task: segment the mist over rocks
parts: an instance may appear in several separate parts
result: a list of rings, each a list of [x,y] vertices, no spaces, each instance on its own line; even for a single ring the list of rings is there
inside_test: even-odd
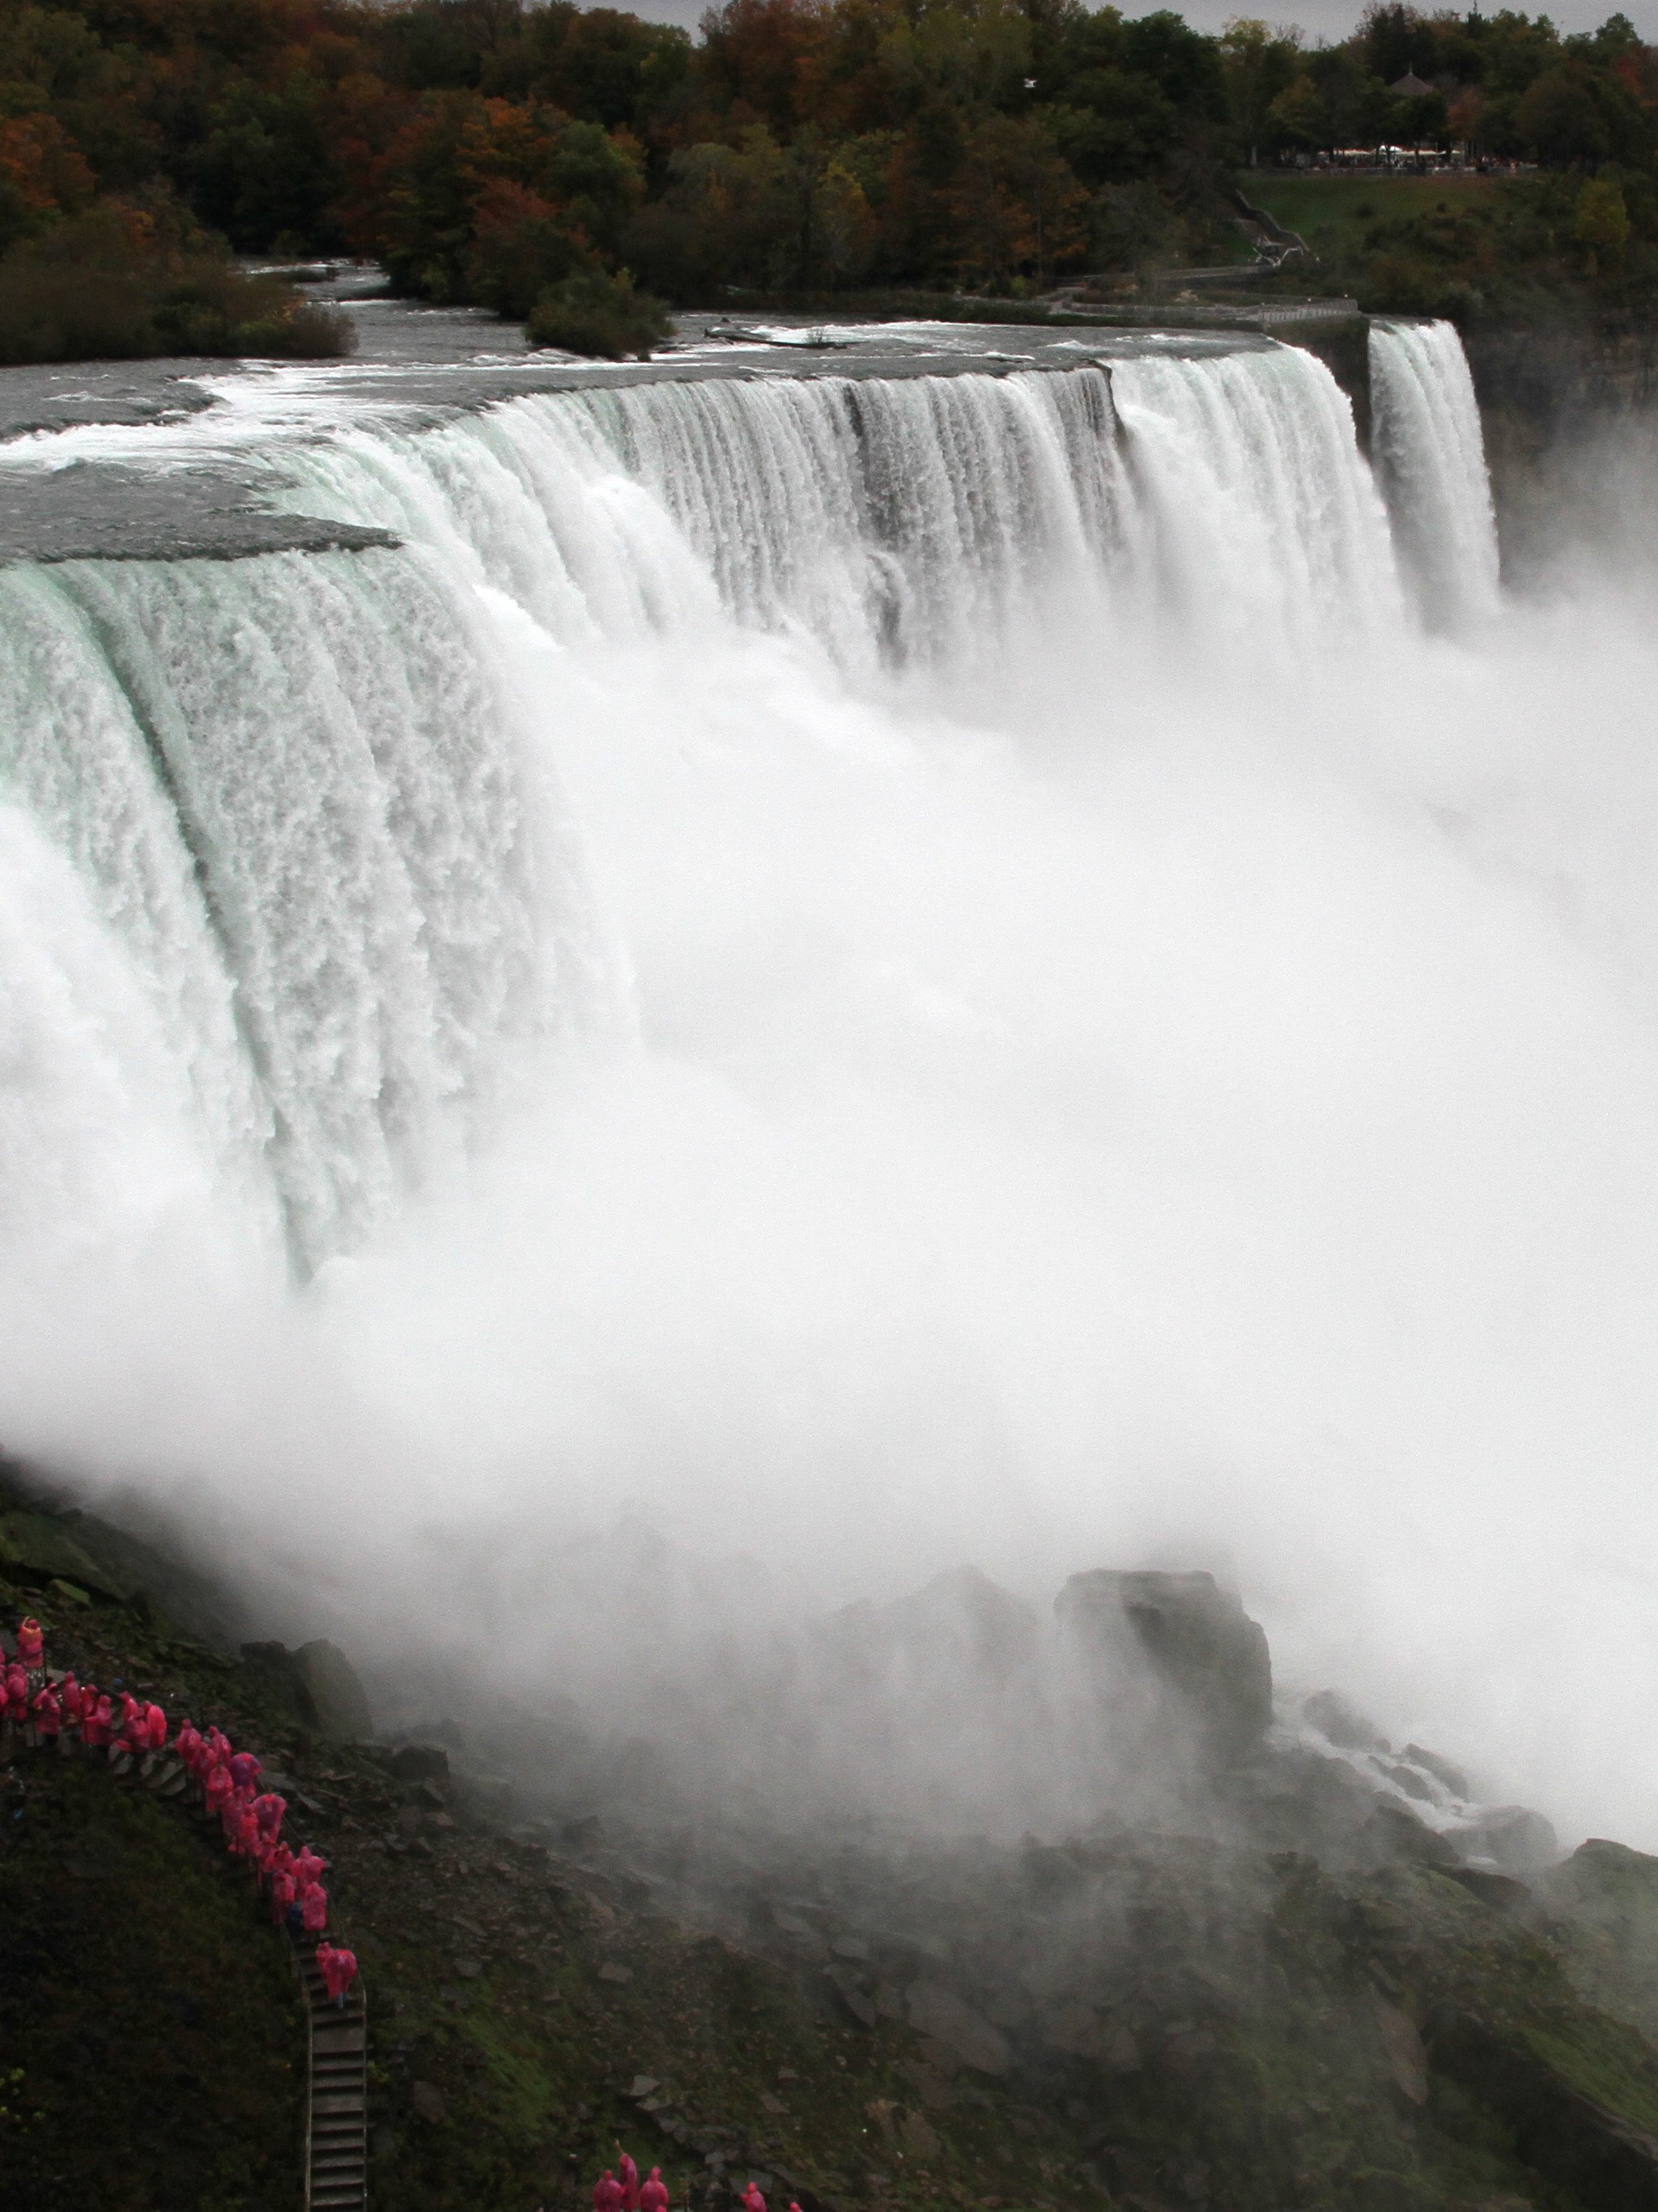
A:
[[[1266,1700],[1272,1656],[1242,1600],[1205,1575],[1096,1569],[1072,1577],[1046,1609],[963,1569],[905,1598],[756,1629],[716,1728],[706,1711],[692,1760],[671,1739],[711,1681],[678,1626],[650,1653],[663,1693],[653,1708],[614,1641],[625,1698],[607,1714],[597,1669],[577,1696],[549,1697],[532,1673],[424,1656],[424,1675],[361,1651],[377,1741],[295,1740],[282,1753],[367,1926],[389,2078],[388,2175],[405,2124],[426,2161],[436,2128],[465,2131],[480,2092],[398,1978],[422,1960],[440,2008],[491,2004],[506,1957],[562,1978],[540,2009],[602,2073],[589,2097],[619,2099],[680,2168],[695,2212],[721,2212],[751,2172],[817,2208],[981,2199],[989,2172],[1036,2171],[1042,2203],[1130,2212],[1623,2212],[1657,2191],[1658,1859],[1598,1839],[1562,1860],[1536,1817],[1469,1800],[1460,1769],[1413,1741],[1400,1750],[1337,1692]],[[964,1819],[1005,1805],[985,1787],[938,1788],[952,1760],[1007,1759],[1048,1792],[1027,1805],[1046,1832]],[[265,1639],[219,1674],[299,1719],[295,1654]],[[99,1592],[76,1604],[106,1650],[130,1620],[159,1652],[185,1650],[160,1610]],[[807,1771],[819,1747],[840,1757],[877,1720],[860,1796],[827,1800]],[[62,1606],[46,1556],[4,1573]],[[669,1571],[674,1548],[632,1528],[617,1540]],[[894,1797],[895,1762],[922,1763],[928,1788]],[[1017,1763],[1016,1734],[1047,1726],[1041,1759]]]

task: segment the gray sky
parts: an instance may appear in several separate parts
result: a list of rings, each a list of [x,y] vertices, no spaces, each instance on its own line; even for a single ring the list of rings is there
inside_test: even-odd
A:
[[[1230,17],[1256,13],[1270,21],[1298,22],[1309,40],[1336,40],[1347,35],[1356,24],[1363,0],[1293,0],[1293,5],[1272,5],[1272,0],[1188,0],[1176,9],[1196,28],[1218,32]],[[1568,31],[1592,29],[1618,9],[1613,0],[1558,0],[1558,4],[1540,9],[1519,0],[1526,13],[1548,12],[1560,28]],[[677,23],[695,32],[708,0],[631,0],[631,11],[648,20]],[[1646,40],[1658,43],[1658,0],[1626,0],[1622,9]],[[1133,17],[1152,11],[1131,2],[1124,12]],[[629,0],[612,0],[612,4],[629,6]],[[1424,11],[1430,12],[1433,0],[1424,0]],[[1499,0],[1491,0],[1492,12]]]

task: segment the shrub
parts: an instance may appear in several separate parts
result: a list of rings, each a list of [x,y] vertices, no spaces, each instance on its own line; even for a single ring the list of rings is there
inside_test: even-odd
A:
[[[671,322],[665,305],[651,295],[635,290],[630,273],[623,270],[613,277],[597,271],[574,276],[544,292],[531,313],[525,331],[531,346],[552,347],[592,357],[619,360],[629,357],[645,358],[671,334]]]
[[[48,227],[0,256],[0,362],[8,364],[92,359],[132,359],[168,355],[329,357],[351,351],[355,336],[343,315],[307,302],[279,277],[244,276],[200,234],[185,245],[158,243],[146,218],[109,204]]]

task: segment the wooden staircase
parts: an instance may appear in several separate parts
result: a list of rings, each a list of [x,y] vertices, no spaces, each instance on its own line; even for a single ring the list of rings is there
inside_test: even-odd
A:
[[[367,2203],[367,2010],[361,1978],[354,1984],[343,2008],[330,2003],[314,1960],[315,1939],[307,1936],[295,1944],[295,1961],[307,1998],[309,2039],[306,2166],[307,2212],[361,2212]]]

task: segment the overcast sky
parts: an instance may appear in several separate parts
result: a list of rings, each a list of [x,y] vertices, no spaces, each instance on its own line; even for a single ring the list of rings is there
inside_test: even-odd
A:
[[[1272,5],[1271,0],[1189,0],[1176,9],[1194,27],[1218,32],[1234,15],[1258,13],[1271,21],[1297,21],[1309,40],[1336,40],[1347,35],[1356,24],[1363,0],[1294,0],[1293,6]],[[1542,11],[1526,5],[1525,12],[1548,12],[1563,31],[1592,29],[1617,9],[1610,0],[1562,0]],[[677,22],[695,32],[708,0],[611,0],[648,20]],[[1643,38],[1658,43],[1658,0],[1628,0],[1622,9]],[[1123,12],[1134,17],[1151,10],[1130,3]]]

